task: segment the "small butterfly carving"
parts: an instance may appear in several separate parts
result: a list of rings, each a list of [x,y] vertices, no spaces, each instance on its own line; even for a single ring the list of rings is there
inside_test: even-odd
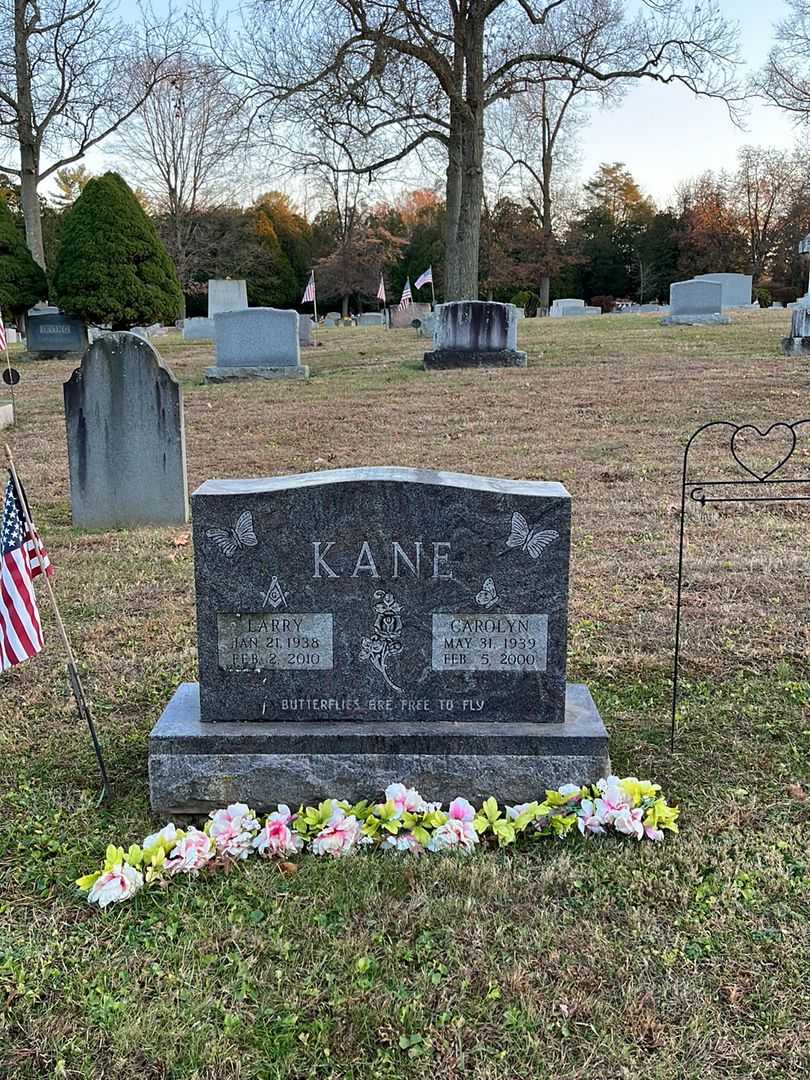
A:
[[[257,538],[255,532],[251,511],[245,510],[239,516],[233,529],[216,527],[207,530],[206,535],[215,542],[224,555],[230,558],[240,550],[257,545]]]
[[[513,512],[511,520],[511,531],[506,543],[509,549],[516,548],[528,553],[532,559],[538,559],[546,547],[559,537],[559,533],[554,530],[539,530],[530,529],[524,516],[518,512]]]
[[[483,607],[488,608],[494,605],[499,599],[493,578],[489,577],[484,582],[481,589],[476,596],[476,602]]]

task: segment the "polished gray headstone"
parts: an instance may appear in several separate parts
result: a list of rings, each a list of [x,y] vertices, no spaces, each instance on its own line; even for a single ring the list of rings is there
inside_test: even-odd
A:
[[[218,314],[214,318],[216,365],[205,372],[206,382],[219,382],[231,379],[263,377],[268,378],[283,377],[308,378],[308,369],[300,365],[299,314],[293,310],[258,307]]]
[[[52,355],[63,353],[82,353],[87,347],[88,339],[86,326],[82,321],[62,313],[29,314],[26,326],[26,343],[27,351],[33,354]]]
[[[723,286],[719,281],[693,279],[693,280],[672,283],[670,287],[670,313],[661,320],[662,325],[677,325],[724,324],[729,322],[728,318],[722,314],[722,302]]]
[[[111,333],[95,341],[64,386],[64,396],[73,525],[85,528],[111,528],[187,521],[188,509],[182,394],[179,384],[150,343],[132,333]]]
[[[308,720],[325,715],[334,720],[452,720],[561,722],[564,706],[571,497],[562,485],[393,468],[368,468],[328,471],[260,480],[209,480],[192,495],[202,716],[204,720]]]

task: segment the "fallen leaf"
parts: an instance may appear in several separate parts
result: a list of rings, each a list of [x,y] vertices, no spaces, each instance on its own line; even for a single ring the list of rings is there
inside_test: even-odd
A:
[[[298,865],[291,862],[281,862],[277,864],[280,873],[286,877],[291,877],[298,873]]]
[[[173,539],[174,546],[179,547],[187,546],[189,544],[190,536],[190,532],[185,532],[175,536]]]
[[[788,794],[793,798],[800,801],[804,801],[807,797],[807,794],[801,784],[797,783],[788,784],[787,790]]]

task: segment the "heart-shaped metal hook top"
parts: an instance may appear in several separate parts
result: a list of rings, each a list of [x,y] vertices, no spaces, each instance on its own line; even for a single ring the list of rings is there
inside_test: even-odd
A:
[[[796,447],[796,433],[792,426],[784,422],[779,422],[770,426],[766,431],[762,432],[754,425],[743,425],[737,428],[732,436],[730,447],[733,458],[742,469],[757,480],[763,482],[780,470],[790,459]],[[740,453],[744,451],[742,446],[738,447],[738,438],[743,435],[743,442],[746,435],[754,435],[761,440],[765,440],[780,429],[787,433],[787,451],[781,456],[773,467],[763,473],[754,469],[741,458]]]

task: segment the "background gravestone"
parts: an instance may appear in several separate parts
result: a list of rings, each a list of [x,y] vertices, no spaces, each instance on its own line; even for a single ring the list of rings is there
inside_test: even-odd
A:
[[[708,281],[718,283],[722,286],[722,308],[746,308],[752,305],[752,297],[753,279],[751,274],[731,273],[709,274],[697,275],[693,280],[702,281]]]
[[[196,317],[191,318],[186,318],[183,323],[182,334],[184,341],[192,341],[213,340],[214,334],[214,322],[212,318]]]
[[[433,350],[424,354],[424,365],[427,370],[453,368],[482,367],[527,367],[527,354],[517,350],[517,322],[514,305],[485,301],[459,301],[436,305],[433,333]]]
[[[111,528],[147,524],[164,524],[188,521],[188,507],[182,395],[178,382],[149,342],[130,333],[112,333],[95,341],[83,357],[81,366],[64,385],[72,516],[74,526],[85,528]]]
[[[365,312],[358,315],[357,326],[374,326],[379,327],[385,325],[385,315],[381,312]]]
[[[391,306],[388,310],[389,316],[389,324],[391,328],[410,328],[415,318],[420,320],[431,313],[432,309],[431,304],[414,302],[404,308],[396,307]]]
[[[523,802],[560,783],[593,781],[609,769],[607,735],[586,686],[565,684],[571,499],[562,485],[398,468],[358,468],[256,480],[208,481],[192,495],[200,684],[182,684],[150,736],[150,787],[155,810],[189,813],[238,799],[257,807],[284,800],[318,801],[336,790],[351,800],[383,788],[394,775],[416,785],[426,798],[446,800],[452,794]]]
[[[87,330],[84,323],[80,320],[61,313],[50,312],[43,314],[37,311],[35,314],[29,313],[26,322],[26,348],[29,353],[48,356],[69,353],[81,353],[87,348],[88,340]]]
[[[300,364],[299,317],[297,311],[260,307],[238,311],[224,312],[214,316],[216,366],[206,369],[205,376],[206,382],[221,382],[236,379],[259,378],[309,378],[309,367]]]
[[[208,281],[208,318],[212,319],[218,313],[248,309],[246,281],[242,279],[213,279]]]
[[[311,347],[314,345],[313,334],[314,324],[312,319],[309,315],[303,314],[298,314],[298,325],[299,343],[300,347]]]
[[[670,287],[670,314],[661,320],[661,325],[724,324],[729,322],[728,317],[722,315],[722,286],[720,282],[694,279],[686,281],[672,283]]]

